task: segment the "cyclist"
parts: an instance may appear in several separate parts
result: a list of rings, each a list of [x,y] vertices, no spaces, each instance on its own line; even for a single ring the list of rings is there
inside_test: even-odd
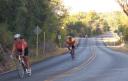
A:
[[[88,35],[86,33],[85,38],[88,38]]]
[[[16,51],[17,52],[23,56],[23,59],[25,63],[27,65],[26,74],[27,72],[30,76],[31,74],[31,69],[30,60],[28,54],[28,45],[25,39],[19,34],[15,34],[14,36],[14,40],[13,44],[12,53],[13,55]],[[12,55],[11,54],[11,56],[12,56]],[[17,58],[17,55],[16,56]]]
[[[71,36],[69,36],[69,37],[66,41],[66,43],[68,47],[69,50],[73,52],[71,54],[73,59],[74,59],[75,47],[75,43],[76,43],[75,39]]]

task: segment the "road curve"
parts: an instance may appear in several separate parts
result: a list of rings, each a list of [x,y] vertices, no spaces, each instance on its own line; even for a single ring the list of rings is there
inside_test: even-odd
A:
[[[43,61],[37,64],[34,64],[32,67],[32,73],[33,73],[31,77],[27,77],[22,79],[19,79],[17,76],[16,71],[15,71],[0,75],[0,81],[128,81],[128,55],[118,52],[112,50],[106,47],[105,46],[102,42],[95,38],[90,38],[86,39],[82,38],[80,40],[80,44],[76,50],[76,59],[74,60],[72,60],[70,54],[65,54],[60,56],[54,57],[45,61]]]

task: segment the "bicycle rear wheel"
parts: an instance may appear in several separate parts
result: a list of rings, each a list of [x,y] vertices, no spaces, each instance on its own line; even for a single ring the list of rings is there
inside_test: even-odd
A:
[[[17,65],[18,76],[21,78],[24,78],[25,73],[24,68],[21,62],[18,62]]]

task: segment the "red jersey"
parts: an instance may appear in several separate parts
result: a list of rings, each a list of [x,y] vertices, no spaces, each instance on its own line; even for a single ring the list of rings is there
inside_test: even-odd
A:
[[[21,50],[27,48],[28,46],[27,42],[24,40],[20,40],[22,41],[16,41],[15,44],[16,49]]]
[[[75,40],[68,40],[66,41],[69,46],[73,46],[75,44]]]

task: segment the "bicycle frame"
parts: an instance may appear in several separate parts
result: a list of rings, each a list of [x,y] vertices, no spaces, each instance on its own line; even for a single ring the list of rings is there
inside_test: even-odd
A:
[[[74,56],[74,49],[71,47],[69,47],[69,51],[71,55],[72,59],[76,58]]]
[[[17,66],[18,74],[20,78],[23,78],[25,74],[26,68],[27,68],[25,63],[23,59],[23,56],[19,55],[18,54],[18,59]]]

